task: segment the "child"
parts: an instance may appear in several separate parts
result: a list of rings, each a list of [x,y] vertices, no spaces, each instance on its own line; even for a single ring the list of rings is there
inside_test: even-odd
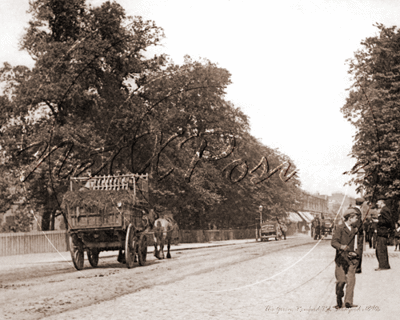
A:
[[[341,309],[343,304],[342,299],[345,295],[345,308],[351,308],[358,306],[353,304],[354,289],[356,280],[355,277],[357,267],[359,263],[359,258],[351,259],[349,254],[354,252],[354,247],[355,241],[354,237],[358,230],[355,226],[358,222],[358,211],[353,208],[348,208],[344,214],[344,223],[335,229],[331,242],[332,247],[336,249],[335,264],[336,290],[337,304],[334,308]],[[346,285],[346,293],[343,292]]]

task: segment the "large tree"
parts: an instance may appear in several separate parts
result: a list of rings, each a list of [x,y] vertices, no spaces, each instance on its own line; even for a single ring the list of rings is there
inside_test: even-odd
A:
[[[385,195],[393,199],[400,199],[400,148],[399,143],[400,135],[400,33],[397,27],[386,27],[381,24],[377,24],[378,36],[370,37],[361,42],[362,48],[355,52],[354,58],[348,60],[350,74],[353,82],[346,103],[342,109],[345,118],[349,120],[357,129],[351,154],[357,161],[355,165],[349,173],[354,174],[365,171],[365,174],[356,176],[351,180],[359,185],[358,190],[365,189],[367,198],[374,200],[380,195]]]
[[[164,32],[152,22],[126,16],[122,7],[114,2],[106,2],[96,9],[86,5],[84,0],[36,0],[31,3],[32,18],[20,47],[29,52],[35,63],[33,69],[5,64],[0,70],[0,79],[4,85],[4,93],[0,98],[1,136],[4,164],[7,170],[16,171],[24,184],[21,195],[33,210],[43,212],[42,229],[49,229],[68,185],[67,177],[83,175],[90,169],[92,175],[112,174],[117,172],[150,173],[152,198],[158,209],[173,211],[184,228],[204,228],[209,223],[217,223],[222,227],[249,226],[255,217],[247,214],[262,203],[275,215],[282,215],[291,205],[298,182],[282,183],[277,174],[264,183],[256,184],[249,179],[260,174],[261,169],[240,180],[245,167],[243,163],[232,171],[227,166],[234,161],[247,159],[249,168],[255,168],[263,156],[268,157],[272,169],[288,158],[264,146],[250,136],[248,120],[241,110],[225,100],[225,89],[230,83],[230,73],[207,60],[193,61],[187,56],[182,66],[174,64],[164,55],[150,57],[146,50],[159,44]]]

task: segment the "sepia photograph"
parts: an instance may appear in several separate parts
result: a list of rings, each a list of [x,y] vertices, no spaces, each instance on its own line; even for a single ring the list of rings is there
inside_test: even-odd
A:
[[[135,320],[172,319],[201,320],[262,319],[293,320],[398,319],[400,311],[400,89],[400,2],[395,0],[289,0],[285,1],[237,0],[0,0],[0,320]]]

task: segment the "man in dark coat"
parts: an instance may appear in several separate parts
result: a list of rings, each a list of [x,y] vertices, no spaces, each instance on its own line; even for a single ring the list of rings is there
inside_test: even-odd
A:
[[[369,248],[372,248],[372,240],[373,232],[372,225],[372,221],[370,217],[366,217],[368,218],[365,220],[363,228],[364,228],[365,238],[366,242],[368,242],[369,246]]]
[[[378,217],[377,230],[376,256],[379,263],[379,267],[374,270],[378,271],[390,269],[390,265],[389,265],[387,245],[388,239],[390,234],[394,228],[392,217],[390,210],[386,204],[387,200],[386,198],[382,197],[378,200],[377,204],[380,209],[380,212]]]
[[[284,238],[285,241],[286,239],[286,237],[287,227],[284,221],[280,221],[282,222],[279,222],[279,226],[282,234]]]
[[[373,249],[376,249],[377,237],[377,228],[378,218],[376,214],[373,214],[371,220],[371,227],[370,231],[372,234],[372,239]]]
[[[321,223],[318,217],[317,217],[313,220],[312,225],[312,226],[314,230],[314,240],[319,240],[321,237],[320,232],[321,234]]]
[[[357,234],[356,235],[356,240],[355,245],[357,248],[355,251],[359,256],[360,257],[358,266],[357,267],[356,273],[361,273],[362,271],[361,267],[362,261],[363,250],[364,238],[363,217],[362,214],[361,207],[365,200],[362,198],[357,198],[356,200],[356,204],[354,207],[355,210],[356,208],[358,220],[356,225],[355,226],[358,230]]]
[[[359,262],[357,256],[354,251],[355,234],[359,231],[353,225],[357,224],[358,218],[358,212],[353,208],[348,208],[344,215],[344,223],[338,226],[335,230],[332,238],[331,245],[336,249],[335,264],[336,289],[337,305],[334,307],[338,309],[343,306],[342,299],[344,295],[344,288],[346,284],[345,304],[346,308],[358,307],[353,302],[356,269]]]

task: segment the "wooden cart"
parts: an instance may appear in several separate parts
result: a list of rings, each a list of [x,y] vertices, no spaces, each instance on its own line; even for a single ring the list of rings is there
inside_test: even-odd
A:
[[[275,238],[275,240],[280,240],[282,236],[279,226],[278,222],[270,221],[263,221],[261,225],[260,235],[261,241],[268,241],[270,237],[271,238]]]
[[[86,251],[90,265],[95,268],[98,264],[100,251],[120,250],[120,254],[124,249],[127,268],[133,268],[136,257],[140,266],[146,262],[147,244],[146,220],[141,219],[149,211],[148,175],[128,174],[126,175],[100,176],[70,179],[70,190],[64,196],[62,207],[65,211],[68,225],[69,245],[73,264],[78,271],[84,267],[84,252]]]

